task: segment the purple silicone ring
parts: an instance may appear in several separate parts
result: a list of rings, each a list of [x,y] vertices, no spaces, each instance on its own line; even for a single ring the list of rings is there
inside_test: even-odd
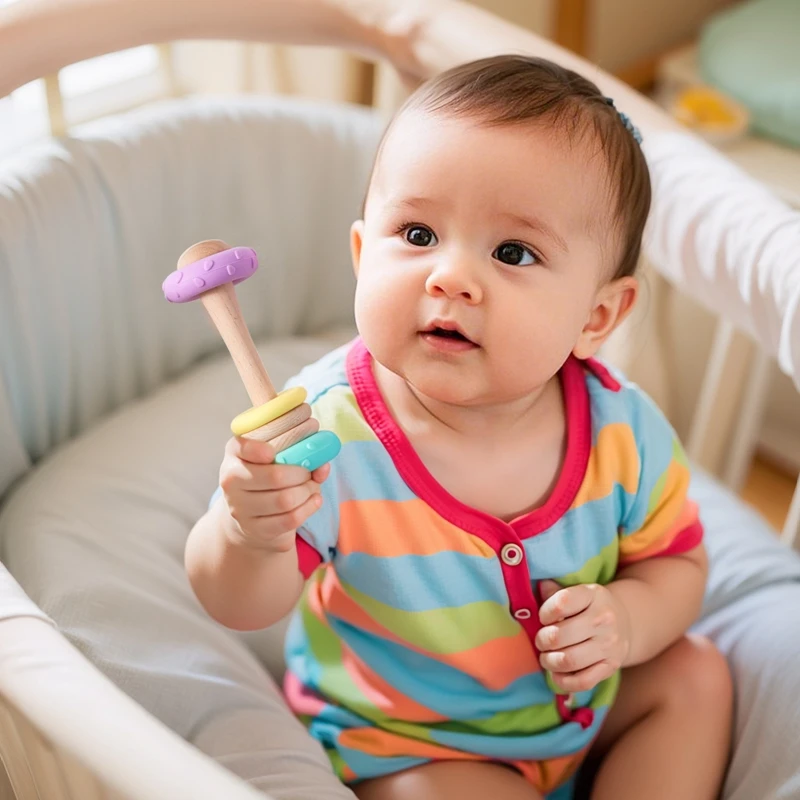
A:
[[[209,257],[190,264],[169,274],[161,285],[166,299],[174,303],[190,302],[209,290],[230,282],[236,284],[249,277],[256,271],[258,264],[256,252],[252,248],[236,247],[215,254]]]

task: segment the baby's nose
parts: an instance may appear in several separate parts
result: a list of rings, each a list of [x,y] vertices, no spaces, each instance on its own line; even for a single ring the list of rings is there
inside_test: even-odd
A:
[[[452,299],[459,298],[471,303],[480,302],[483,293],[478,279],[473,269],[463,262],[456,264],[442,262],[431,272],[426,283],[426,291],[432,296],[443,296]]]

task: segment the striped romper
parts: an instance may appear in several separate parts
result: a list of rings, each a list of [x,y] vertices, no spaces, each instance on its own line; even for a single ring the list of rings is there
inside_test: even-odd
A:
[[[326,750],[339,777],[349,783],[406,769],[434,760],[490,760],[511,765],[548,798],[570,797],[573,775],[604,720],[618,689],[619,672],[588,692],[560,695],[539,665],[534,639],[538,629],[538,581],[552,578],[562,585],[612,582],[619,568],[646,558],[685,552],[700,544],[702,532],[695,505],[688,499],[689,469],[674,432],[657,408],[638,388],[615,377],[600,362],[569,360],[560,372],[567,417],[567,454],[555,488],[543,506],[508,523],[459,502],[435,482],[386,408],[373,377],[371,357],[359,338],[302,371],[293,382],[307,387],[314,414],[323,428],[335,431],[344,444],[322,489],[325,503],[297,533],[301,569],[309,579],[287,637],[285,695],[290,706]]]

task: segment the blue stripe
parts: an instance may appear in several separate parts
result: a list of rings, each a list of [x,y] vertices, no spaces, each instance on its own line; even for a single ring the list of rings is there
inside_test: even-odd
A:
[[[330,704],[326,704],[322,711],[315,719],[324,724],[335,727],[340,730],[355,728],[371,727],[374,723],[350,711],[343,707]]]
[[[558,757],[574,753],[589,745],[599,730],[607,712],[603,709],[597,709],[591,726],[584,730],[577,722],[565,723],[546,732],[528,736],[503,736],[453,732],[432,728],[430,730],[431,737],[437,742],[452,748],[493,758],[528,760],[539,760]]]
[[[387,452],[379,442],[370,441],[366,442],[357,441],[346,443],[331,464],[331,474],[321,487],[323,504],[319,510],[312,514],[299,530],[300,535],[320,553],[325,561],[329,561],[338,541],[340,521],[339,507],[341,503],[354,500],[380,500],[405,501],[416,499],[414,495],[396,471]]]
[[[592,423],[592,446],[596,445],[599,432],[605,426],[619,423],[631,425],[631,404],[636,400],[636,393],[624,387],[620,392],[612,392],[604,388],[597,378],[588,373],[586,384],[588,389]]]
[[[348,766],[361,779],[374,778],[407,770],[425,763],[429,763],[430,759],[414,757],[382,757],[366,754],[341,745],[337,741],[335,748]]]
[[[589,502],[570,510],[548,530],[522,541],[529,567],[530,579],[537,580],[560,577],[576,572],[617,538],[617,527],[624,510],[622,504],[627,495],[619,486],[611,496]]]
[[[542,704],[552,701],[553,695],[541,671],[522,676],[501,690],[490,690],[468,675],[442,662],[411,650],[401,645],[364,632],[328,614],[329,624],[363,662],[401,693],[422,705],[449,719],[486,719],[501,711],[515,710],[530,705]]]
[[[338,456],[332,463],[332,472],[328,481],[336,486],[339,503],[355,500],[387,500],[403,502],[417,498],[400,476],[384,446],[378,440],[373,441],[351,441],[344,444]]]
[[[317,660],[313,656],[311,648],[300,614],[296,612],[292,615],[286,634],[284,645],[284,651],[287,668],[296,676],[300,683],[318,692],[320,684],[322,670]]]
[[[652,401],[645,394],[638,394],[639,403],[632,409],[632,423],[640,455],[641,469],[639,490],[635,498],[629,505],[628,512],[623,518],[624,533],[634,532],[640,528],[646,519],[651,494],[660,479],[669,468],[673,459],[673,447],[676,440],[676,436],[670,424]]]
[[[331,351],[313,363],[305,367],[301,371],[286,382],[285,387],[300,386],[304,387],[308,392],[307,403],[312,404],[320,397],[335,386],[348,386],[346,370],[346,358],[352,343],[348,343]]]
[[[565,784],[563,784],[545,796],[544,800],[574,800],[576,788],[576,777],[572,776]]]
[[[374,556],[359,552],[337,557],[336,570],[342,580],[357,590],[391,607],[411,612],[461,606],[470,603],[490,600],[507,607],[508,598],[499,561],[450,551],[443,551],[430,555],[410,555],[387,558]]]

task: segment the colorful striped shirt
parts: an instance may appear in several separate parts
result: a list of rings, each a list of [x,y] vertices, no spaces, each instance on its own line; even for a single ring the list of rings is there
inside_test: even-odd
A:
[[[687,497],[689,474],[686,458],[670,425],[645,394],[598,363],[569,360],[560,372],[567,420],[566,458],[553,492],[542,506],[508,523],[459,502],[433,479],[386,407],[374,379],[371,356],[359,338],[302,371],[291,383],[306,386],[315,417],[344,443],[322,488],[324,504],[297,533],[301,568],[310,579],[287,634],[285,694],[290,705],[325,748],[339,776],[347,782],[388,774],[433,760],[485,759],[512,764],[544,794],[566,785],[602,723],[618,688],[618,674],[576,696],[559,694],[539,663],[534,639],[539,627],[538,581],[552,578],[562,585],[611,582],[619,568],[646,558],[684,552],[698,545],[703,535],[695,506]]]

